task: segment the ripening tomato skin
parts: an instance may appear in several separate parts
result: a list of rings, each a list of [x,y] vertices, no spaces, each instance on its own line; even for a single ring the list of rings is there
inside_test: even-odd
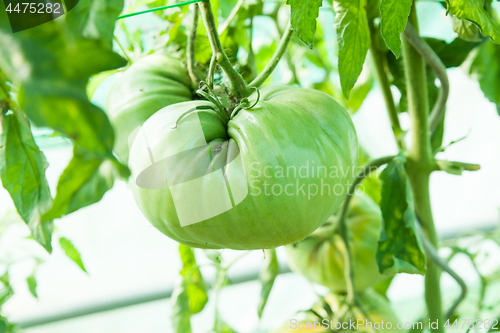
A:
[[[281,86],[261,89],[260,102],[250,110],[242,110],[226,124],[210,113],[202,111],[186,116],[174,130],[177,118],[194,107],[216,108],[210,101],[194,101],[173,105],[160,110],[147,120],[131,147],[129,163],[132,173],[131,186],[136,201],[144,214],[155,227],[174,240],[192,247],[217,249],[224,248],[243,250],[273,248],[303,239],[321,225],[341,204],[353,179],[357,162],[358,146],[354,126],[347,112],[331,97],[319,91]],[[182,160],[174,173],[175,185],[164,179],[168,187],[161,189],[149,189],[138,185],[138,178],[144,170],[159,161],[178,152],[184,152],[199,146],[201,141],[211,145],[211,157],[213,166],[221,165],[233,198],[227,210],[194,224],[182,226],[180,216],[210,212],[227,200],[226,185],[211,179],[198,177],[199,185],[195,190],[176,194],[171,191],[181,178],[191,179],[190,174],[203,174],[209,168],[218,168],[202,163],[202,152],[188,160]],[[313,166],[342,169],[335,177],[312,176],[312,170],[307,178],[292,172],[302,167],[312,169]],[[321,184],[326,184],[332,188],[337,184],[337,194],[324,190],[323,195],[312,195],[308,188],[320,188]],[[225,160],[232,161],[226,167]],[[256,95],[252,95],[251,100],[255,101]]]
[[[169,57],[161,53],[154,53],[136,61],[122,73],[118,74],[108,96],[106,111],[115,132],[115,138],[114,151],[123,162],[127,162],[129,153],[129,137],[133,130],[140,126],[153,114],[164,107],[177,103],[188,101],[192,99],[192,93],[189,76],[181,61]]]
[[[345,247],[340,235],[332,233],[337,224],[337,216],[333,216],[328,219],[328,223],[321,227],[304,240],[286,247],[287,251],[289,264],[292,270],[300,273],[310,280],[327,287],[335,293],[346,293],[344,270]],[[351,237],[350,248],[354,264],[355,282],[355,290],[362,290],[375,285],[386,277],[380,274],[376,261],[376,253],[381,225],[381,212],[377,204],[367,194],[355,194],[350,203],[350,211],[347,217],[347,222]]]

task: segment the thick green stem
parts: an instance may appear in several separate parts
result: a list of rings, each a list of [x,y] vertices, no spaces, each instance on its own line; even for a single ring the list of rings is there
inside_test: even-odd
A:
[[[213,53],[215,56],[218,64],[222,69],[226,76],[232,91],[238,101],[250,94],[250,91],[246,83],[242,77],[233,67],[228,57],[224,51],[218,34],[214,16],[211,5],[209,0],[199,3],[199,5],[212,49]]]
[[[190,77],[193,88],[197,87],[199,83],[199,80],[195,72],[195,43],[197,35],[197,28],[199,16],[199,7],[196,3],[193,6],[193,19],[190,33],[189,37],[187,41],[187,51],[186,49],[187,57],[187,65],[188,73]]]
[[[219,28],[218,31],[219,35],[222,35],[228,28],[230,24],[234,19],[241,8],[244,2],[244,0],[239,0],[238,2],[233,8],[231,12],[227,18]]]
[[[391,86],[384,66],[385,62],[384,56],[377,44],[377,38],[379,33],[374,26],[372,21],[370,23],[371,43],[370,50],[374,61],[374,65],[379,83],[381,88],[387,109],[391,124],[392,129],[399,149],[404,150],[405,149],[404,134],[403,130],[402,130],[398,116],[398,112],[395,104],[393,95],[391,90]]]
[[[408,94],[408,106],[412,124],[412,145],[407,155],[406,168],[414,197],[416,213],[432,245],[436,249],[438,240],[434,224],[431,206],[429,187],[430,174],[436,168],[430,140],[429,113],[429,105],[426,74],[426,65],[424,59],[405,36],[403,40],[403,54]],[[432,331],[439,332],[444,332],[444,327],[440,283],[441,270],[434,262],[429,260],[427,264],[427,272],[425,276],[425,297],[429,318],[432,322],[439,321],[438,328]],[[415,9],[413,8],[408,21],[418,30],[418,24]]]
[[[430,115],[430,129],[433,133],[437,128],[443,119],[446,109],[446,104],[449,96],[450,86],[445,66],[439,57],[430,46],[426,43],[424,39],[420,37],[417,30],[410,23],[406,26],[405,35],[413,46],[423,57],[439,78],[441,85],[438,98],[434,107]]]
[[[293,84],[300,84],[299,78],[298,77],[295,66],[289,52],[284,53],[284,58],[287,63],[289,69],[291,73],[292,77],[288,84],[292,85]],[[280,27],[277,17],[277,13],[270,16],[274,21],[279,35],[281,37],[284,33]],[[279,5],[277,8],[279,9]]]
[[[288,45],[293,34],[293,30],[290,21],[287,26],[276,51],[271,59],[263,70],[249,85],[253,87],[258,87],[263,84],[272,73],[278,64],[285,53]]]

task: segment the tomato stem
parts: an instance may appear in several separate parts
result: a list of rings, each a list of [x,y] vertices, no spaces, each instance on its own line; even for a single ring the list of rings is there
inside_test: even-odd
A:
[[[195,88],[199,85],[199,79],[195,72],[195,43],[197,35],[197,28],[199,17],[199,7],[196,3],[193,6],[193,16],[190,34],[187,40],[187,46],[186,50],[187,56],[187,67],[189,76],[192,82],[192,87]]]
[[[451,319],[451,318],[459,304],[464,300],[467,294],[467,286],[461,277],[453,271],[446,261],[440,258],[436,250],[427,237],[424,232],[420,224],[420,220],[416,225],[417,232],[422,242],[423,246],[427,256],[429,258],[438,266],[444,271],[445,271],[453,278],[454,278],[461,288],[461,294],[455,301],[447,312],[446,319]]]
[[[429,105],[426,72],[426,65],[423,57],[412,45],[405,34],[403,41],[403,57],[406,76],[409,112],[412,124],[412,145],[407,154],[407,162],[405,166],[409,179],[415,203],[416,213],[433,247],[437,248],[438,240],[433,219],[429,188],[430,174],[435,168],[435,162],[431,145],[429,120]],[[432,330],[440,333],[444,332],[441,291],[440,283],[441,269],[432,261],[427,262],[427,272],[425,276],[425,297],[429,318],[432,322],[439,321],[438,328]],[[418,30],[418,23],[414,4],[408,21]]]
[[[258,87],[263,84],[272,73],[278,64],[285,53],[288,45],[290,41],[293,34],[293,30],[290,21],[287,26],[276,51],[266,66],[263,70],[249,85],[253,87]]]
[[[430,46],[426,43],[424,39],[420,37],[417,31],[410,22],[407,26],[404,34],[412,45],[424,58],[427,63],[433,70],[435,72],[441,83],[438,98],[434,106],[430,115],[430,129],[433,133],[439,125],[443,118],[446,110],[446,105],[449,95],[450,86],[448,77],[446,71],[446,67],[438,56]]]
[[[233,67],[227,55],[224,51],[218,34],[214,15],[209,0],[202,2],[199,5],[203,19],[208,35],[209,41],[211,45],[212,51],[218,64],[222,69],[228,79],[231,91],[235,94],[236,99],[239,101],[240,99],[249,95],[250,91],[246,83],[242,77]]]
[[[401,127],[398,115],[398,111],[396,107],[391,89],[391,86],[384,66],[385,62],[384,56],[379,47],[378,44],[379,31],[375,27],[371,19],[369,23],[371,38],[371,44],[370,48],[376,73],[383,95],[390,120],[392,129],[399,149],[404,151],[405,147],[404,136],[405,134]]]

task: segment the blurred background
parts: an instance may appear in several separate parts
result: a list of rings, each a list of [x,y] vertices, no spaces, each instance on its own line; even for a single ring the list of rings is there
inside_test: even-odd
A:
[[[149,224],[137,207],[127,183],[118,180],[100,202],[56,221],[55,243],[62,237],[69,239],[80,252],[86,273],[65,255],[57,243],[51,256],[29,238],[29,229],[17,217],[9,195],[4,189],[0,190],[0,211],[1,223],[0,262],[11,262],[10,278],[15,294],[2,308],[9,320],[20,325],[25,333],[132,332],[170,332],[170,298],[181,268],[177,243],[162,234]],[[495,105],[485,98],[477,82],[470,79],[464,67],[449,69],[451,92],[447,110],[444,144],[467,137],[438,155],[442,159],[481,164],[481,171],[455,176],[444,173],[434,173],[431,180],[433,210],[439,235],[444,240],[452,238],[469,229],[492,230],[500,223],[500,122]],[[277,278],[261,321],[257,315],[260,287],[257,277],[264,258],[263,251],[253,251],[238,260],[229,270],[228,275],[233,284],[223,289],[220,296],[219,309],[222,319],[238,332],[267,332],[283,325],[299,311],[309,309],[325,289],[309,282],[302,276],[288,272],[285,250],[281,248],[277,250],[281,273]],[[353,115],[361,146],[374,158],[398,153],[382,96],[368,70],[362,76],[367,83],[375,85]],[[120,21],[117,32],[120,42],[133,52],[146,53],[155,43],[164,40],[169,23],[152,13]],[[423,276],[399,274],[390,286],[388,297],[401,321],[417,320],[424,316]],[[37,141],[50,163],[46,174],[54,193],[58,178],[72,156],[72,144],[59,137],[52,137],[52,133],[39,128]],[[300,63],[295,74],[301,86],[316,88],[325,82],[325,74],[340,96],[335,68],[327,72],[307,54],[292,46],[289,53],[292,61]],[[451,20],[445,17],[445,10],[439,3],[419,2],[418,11],[426,20],[420,22],[422,35],[450,41],[456,37]],[[268,17],[256,16],[253,20],[253,46],[257,58],[272,55],[279,33]],[[456,255],[449,265],[473,288],[461,311],[467,313],[467,308],[479,298],[480,281],[475,269],[464,256]],[[332,64],[336,64],[334,44],[333,11],[326,6],[320,10],[320,24],[325,50]],[[485,241],[477,259],[484,274],[500,271],[499,249]],[[192,319],[193,332],[209,332],[214,323],[214,304],[211,296],[206,308]],[[112,74],[99,85],[93,97],[94,104],[104,107],[108,91],[115,78]],[[445,303],[450,304],[459,293],[459,287],[444,273],[442,280]],[[273,81],[288,82],[292,74],[282,60]],[[39,263],[36,273],[38,299],[32,296],[26,279]],[[207,281],[213,281],[215,270],[208,266],[201,269]],[[238,251],[224,250],[221,255],[229,261],[241,255]],[[195,250],[200,265],[209,261],[203,251]],[[129,11],[147,8],[128,0]],[[141,49],[130,45],[130,38],[123,33],[136,37]],[[409,120],[403,112],[400,120],[408,130]],[[486,296],[500,292],[500,288],[493,287]],[[400,92],[394,88],[394,95],[397,100]],[[178,8],[163,15],[174,15]],[[238,56],[246,57],[242,49]]]

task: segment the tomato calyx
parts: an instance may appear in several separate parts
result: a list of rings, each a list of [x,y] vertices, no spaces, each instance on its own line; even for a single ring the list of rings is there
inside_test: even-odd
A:
[[[232,119],[238,114],[241,109],[247,109],[245,110],[251,109],[256,106],[260,99],[260,92],[258,88],[256,87],[252,87],[249,89],[254,90],[256,90],[257,94],[257,96],[256,101],[251,106],[250,101],[247,97],[241,99],[240,104],[231,112],[230,119]]]
[[[193,113],[206,112],[215,115],[220,121],[226,125],[243,109],[247,110],[251,109],[257,105],[260,99],[260,90],[256,87],[249,88],[256,91],[257,97],[253,105],[248,98],[242,98],[236,107],[225,108],[222,102],[210,87],[205,81],[200,81],[200,88],[195,92],[201,97],[211,102],[213,106],[202,105],[191,109],[179,116],[173,129],[176,129],[182,120]]]

